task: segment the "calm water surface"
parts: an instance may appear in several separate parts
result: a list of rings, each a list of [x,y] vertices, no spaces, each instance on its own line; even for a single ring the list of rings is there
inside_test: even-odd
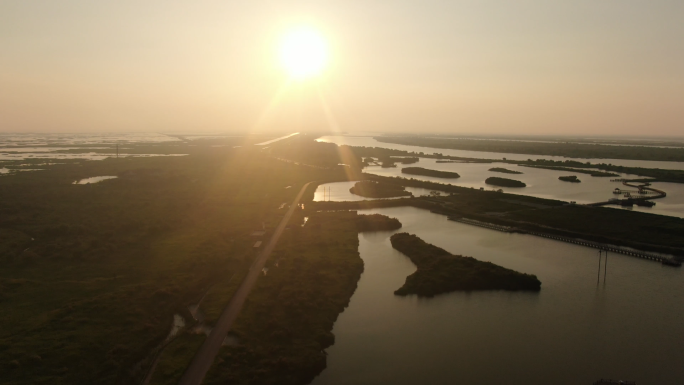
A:
[[[73,182],[73,184],[77,184],[81,185],[97,183],[107,180],[117,178],[117,176],[98,176],[96,177],[92,177],[83,179]]]
[[[445,155],[473,158],[496,159],[500,159],[505,158],[510,160],[544,159],[557,161],[572,160],[581,162],[602,163],[617,165],[621,165],[627,167],[637,167],[671,169],[682,169],[684,166],[684,162],[651,161],[619,159],[592,159],[537,155],[472,151],[462,150],[442,149],[427,147],[414,146],[380,142],[369,136],[325,136],[316,140],[344,145],[372,147],[377,147],[394,149],[412,152],[423,152],[427,154],[438,153]]]
[[[524,181],[528,186],[524,188],[503,188],[504,192],[567,201],[575,201],[581,204],[603,201],[616,197],[612,192],[615,187],[626,188],[620,183],[610,182],[611,177],[592,177],[586,174],[532,168],[500,163],[485,164],[467,163],[438,163],[433,159],[421,159],[418,163],[409,165],[441,170],[458,172],[461,177],[457,179],[436,178],[402,174],[401,169],[404,165],[399,165],[395,168],[384,168],[373,166],[365,168],[365,172],[385,176],[401,176],[467,187],[492,189],[500,187],[485,185],[484,180],[490,176],[496,176]],[[321,141],[355,146],[378,147],[428,153],[438,152],[447,155],[476,158],[497,159],[504,158],[517,160],[536,159],[567,160],[596,163],[610,163],[623,166],[671,169],[683,169],[684,163],[678,162],[666,162],[606,159],[584,159],[503,153],[497,153],[427,148],[378,142],[371,137],[335,136],[327,136],[317,139]],[[627,209],[631,210],[670,216],[684,217],[684,184],[670,183],[655,183],[653,187],[667,191],[668,197],[656,200],[656,206],[651,208],[635,206]],[[493,167],[502,167],[522,172],[525,174],[504,174],[487,171]],[[581,183],[562,182],[557,178],[564,175],[577,175]],[[623,177],[636,177],[629,174],[619,174]],[[618,209],[625,209],[618,206],[606,206]]]
[[[379,166],[372,166],[365,168],[363,172],[384,176],[399,176],[441,183],[447,183],[459,186],[490,189],[502,189],[507,193],[526,195],[542,198],[576,202],[582,204],[606,201],[611,198],[623,197],[612,193],[615,187],[635,191],[636,189],[625,186],[618,182],[613,182],[609,180],[623,177],[634,178],[634,175],[622,174],[618,177],[595,177],[585,174],[543,169],[506,164],[458,163],[438,163],[433,159],[421,158],[419,162],[409,165],[438,170],[457,172],[461,178],[453,179],[401,174],[402,164],[392,168],[383,168]],[[631,210],[663,215],[684,217],[684,184],[672,183],[654,183],[653,187],[667,192],[667,197],[655,200],[656,206],[651,208],[634,206]],[[492,176],[496,176],[511,179],[520,180],[528,185],[523,188],[511,188],[488,185],[483,181]],[[488,171],[492,167],[501,167],[524,173],[522,174],[507,174]],[[565,175],[576,175],[582,183],[572,183],[560,181],[558,177]],[[617,208],[620,206],[605,206]]]
[[[325,200],[336,201],[357,201],[383,199],[381,198],[368,198],[353,194],[349,190],[357,182],[353,181],[348,182],[336,182],[319,185],[314,195],[314,201],[321,201]],[[407,187],[406,190],[410,192],[415,196],[429,195],[430,189]]]
[[[536,274],[542,282],[541,293],[485,292],[453,293],[430,299],[393,296],[394,292],[415,269],[409,259],[393,249],[388,241],[392,232],[359,234],[360,252],[365,264],[365,270],[349,306],[339,317],[334,327],[336,342],[328,351],[328,368],[312,383],[316,385],[341,384],[573,384],[591,384],[599,378],[629,379],[641,384],[684,384],[684,329],[680,326],[684,316],[684,284],[682,270],[631,257],[613,254],[609,255],[607,279],[597,284],[598,256],[596,250],[527,235],[503,233],[449,221],[443,216],[410,207],[364,210],[396,217],[405,225],[402,229],[453,253],[471,256],[523,272]]]

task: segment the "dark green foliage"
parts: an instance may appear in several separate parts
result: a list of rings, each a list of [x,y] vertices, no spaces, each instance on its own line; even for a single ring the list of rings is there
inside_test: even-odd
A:
[[[418,157],[391,157],[390,159],[395,162],[403,164],[411,164],[419,162],[420,158]]]
[[[195,354],[205,339],[205,334],[193,334],[186,332],[182,333],[169,343],[161,354],[159,360],[149,384],[152,385],[176,385]]]
[[[361,157],[354,153],[351,147],[347,146],[338,146],[332,143],[318,142],[314,140],[316,136],[301,134],[269,145],[266,150],[273,156],[278,158],[296,162],[303,165],[316,168],[334,168],[341,164],[347,165],[349,169],[355,172],[361,169],[363,163]]]
[[[496,172],[511,174],[523,174],[522,172],[511,170],[504,168],[498,167],[494,167],[496,168],[490,168],[489,171]]]
[[[382,182],[443,191],[451,195],[441,197],[348,202],[316,202],[312,207],[322,210],[350,210],[389,207],[412,206],[451,216],[461,216],[486,222],[516,227],[522,230],[549,233],[636,248],[637,249],[672,254],[684,257],[684,219],[676,217],[599,207],[569,206],[564,202],[515,194],[499,193],[437,183],[396,177],[367,176]]]
[[[577,176],[572,175],[574,176],[561,176],[558,178],[559,180],[574,183],[578,183],[582,182],[577,178]]]
[[[401,222],[397,219],[388,217],[384,215],[378,214],[372,214],[368,215],[358,215],[357,220],[357,228],[359,232],[378,231],[387,231],[396,230],[402,227]]]
[[[0,360],[0,383],[103,384],[136,383],[144,377],[150,355],[169,334],[173,313],[179,313],[189,322],[188,305],[196,304],[209,288],[248,268],[253,254],[251,232],[266,225],[267,231],[279,222],[282,212],[278,205],[291,201],[304,183],[313,180],[347,180],[344,168],[336,166],[326,169],[305,166],[275,159],[259,148],[213,147],[208,144],[196,147],[195,154],[184,157],[123,158],[100,161],[67,161],[47,166],[45,171],[19,173],[0,177]],[[99,175],[116,175],[120,177],[91,185],[73,185],[74,180]],[[208,296],[213,308],[221,309],[230,298],[231,287],[219,287],[222,294],[213,300]]]
[[[505,178],[495,177],[490,177],[485,180],[486,185],[487,184],[504,187],[526,187],[526,184],[520,181]]]
[[[356,183],[349,191],[353,194],[370,198],[388,198],[404,196],[412,196],[412,193],[406,191],[404,187],[397,185],[389,184],[368,180],[364,180]]]
[[[527,154],[583,158],[631,159],[644,160],[673,161],[684,161],[684,148],[664,148],[644,146],[618,146],[599,144],[556,142],[558,143],[497,140],[481,140],[408,136],[404,137],[374,137],[380,142],[435,148],[504,153]]]
[[[550,166],[532,165],[525,165],[523,166],[530,167],[540,168],[552,170],[574,172],[579,173],[588,174],[593,177],[614,177],[619,176],[618,174],[598,171],[590,170],[586,170],[567,167]]]
[[[422,168],[423,167],[408,167],[406,168],[402,168],[402,173],[406,174],[427,176],[443,178],[459,178],[460,176],[458,173],[454,172],[441,171]]]
[[[335,337],[331,332],[336,319],[348,304],[363,270],[363,262],[358,252],[357,212],[323,212],[312,213],[306,226],[284,234],[266,275],[261,277],[246,302],[233,330],[239,340],[239,345],[224,347],[204,383],[209,384],[276,384],[291,385],[308,383],[326,367],[326,356],[323,350],[334,343]]]
[[[680,169],[675,169],[671,170],[665,169],[658,169],[635,167],[626,167],[603,163],[593,164],[567,160],[565,161],[556,161],[539,159],[535,161],[530,160],[523,162],[513,162],[521,165],[563,167],[573,167],[572,171],[579,172],[575,168],[595,169],[643,176],[653,178],[658,181],[677,183],[684,183],[684,170]],[[598,176],[602,176],[599,172]]]
[[[395,295],[408,295],[415,294],[429,297],[448,292],[460,290],[508,290],[515,291],[519,290],[540,291],[541,283],[536,276],[521,273],[487,262],[479,261],[473,258],[453,255],[440,248],[425,242],[417,236],[406,233],[393,234],[390,240],[393,247],[409,257],[417,267],[417,271],[406,278],[405,284],[399,289],[395,291]]]

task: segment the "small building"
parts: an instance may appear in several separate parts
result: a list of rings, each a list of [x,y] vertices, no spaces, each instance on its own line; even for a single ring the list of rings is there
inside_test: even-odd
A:
[[[255,231],[250,234],[250,235],[254,237],[261,237],[265,235],[266,233],[266,231]]]
[[[262,241],[256,241],[253,247],[255,251],[261,247],[262,243]]]

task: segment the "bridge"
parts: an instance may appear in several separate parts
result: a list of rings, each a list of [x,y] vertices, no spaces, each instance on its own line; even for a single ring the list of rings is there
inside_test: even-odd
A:
[[[453,217],[448,217],[449,220],[490,229],[510,233],[524,233],[568,243],[571,243],[583,246],[630,256],[662,263],[669,266],[681,266],[681,262],[675,260],[670,258],[635,250],[624,249],[614,246],[586,240],[538,232],[522,230],[514,227],[504,226],[465,218]]]
[[[666,192],[648,186],[648,184],[643,184],[639,185],[631,184],[629,180],[621,179],[620,178],[612,181],[621,181],[623,185],[634,188],[636,188],[640,191],[644,191],[645,194],[650,194],[655,193],[655,196],[634,197],[630,197],[623,200],[616,199],[605,201],[587,204],[584,206],[593,206],[591,207],[603,206],[613,204],[621,205],[625,202],[628,206],[630,202],[638,205],[637,202],[663,198],[667,196]],[[624,192],[629,192],[625,190],[615,189]]]

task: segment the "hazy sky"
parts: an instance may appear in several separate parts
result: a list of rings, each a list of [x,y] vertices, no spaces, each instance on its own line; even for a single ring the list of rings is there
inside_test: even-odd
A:
[[[352,1],[184,1],[0,0],[0,132],[161,131],[205,132],[214,131],[330,128],[350,131],[439,132],[509,134],[684,135],[684,1],[592,0]],[[287,77],[277,59],[279,39],[286,31],[302,23],[319,29],[330,43],[330,64],[319,81],[284,86]]]

